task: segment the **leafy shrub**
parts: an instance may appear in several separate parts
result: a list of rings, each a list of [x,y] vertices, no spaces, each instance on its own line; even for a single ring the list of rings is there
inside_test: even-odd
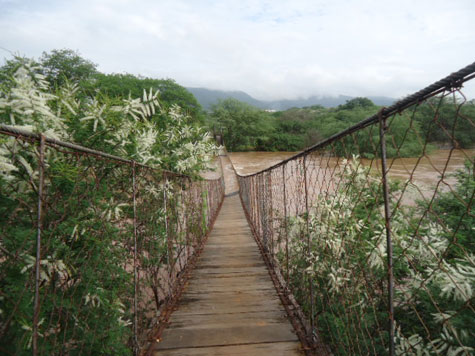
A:
[[[336,354],[348,354],[361,355],[386,353],[388,346],[387,324],[388,320],[385,222],[382,207],[381,181],[355,159],[343,162],[337,190],[327,195],[319,195],[309,212],[308,225],[306,216],[290,217],[287,223],[290,239],[289,244],[289,282],[294,294],[307,315],[311,314],[309,289],[314,291],[314,316],[321,336]],[[402,355],[468,354],[474,350],[475,314],[470,306],[475,286],[475,257],[463,227],[459,236],[455,239],[460,221],[460,210],[467,212],[467,205],[457,211],[445,209],[459,202],[451,193],[443,193],[433,203],[433,210],[442,215],[446,225],[435,219],[426,218],[414,208],[392,206],[391,228],[394,250],[396,353]],[[473,174],[459,173],[457,191],[466,198],[473,195]],[[391,183],[391,194],[398,194],[398,184]],[[279,254],[280,264],[285,267],[284,254]],[[452,254],[453,247],[456,240],[460,241]]]
[[[41,354],[129,354],[132,345],[133,255],[134,217],[132,166],[48,145],[45,151],[41,258],[39,331],[38,346]],[[208,165],[217,148],[209,136],[175,105],[163,110],[157,92],[147,91],[138,100],[130,97],[110,99],[100,93],[93,98],[83,94],[80,87],[66,81],[52,92],[41,67],[31,61],[17,58],[18,65],[13,74],[1,82],[0,105],[0,122],[58,139],[80,143],[85,146],[132,159],[153,168],[146,169],[137,166],[138,243],[144,253],[140,256],[139,269],[144,280],[139,307],[145,308],[154,297],[143,292],[150,287],[155,295],[155,307],[140,315],[141,331],[151,327],[151,315],[155,316],[166,295],[164,281],[160,279],[165,263],[164,256],[177,256],[182,250],[185,227],[177,228],[172,221],[174,244],[167,243],[163,205],[166,196],[169,204],[167,216],[177,220],[184,216],[183,184],[173,181],[173,176],[165,183],[161,169],[167,169],[194,176]],[[38,148],[36,144],[4,135],[0,140],[0,350],[7,354],[31,354],[33,311],[39,169]],[[189,213],[184,225],[199,238],[203,235],[201,223],[203,199],[197,199],[194,208],[200,216]]]

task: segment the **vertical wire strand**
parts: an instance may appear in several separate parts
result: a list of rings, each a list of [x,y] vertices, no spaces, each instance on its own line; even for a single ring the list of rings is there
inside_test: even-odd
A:
[[[170,255],[171,251],[169,234],[168,217],[168,198],[167,194],[168,184],[168,178],[165,173],[165,180],[163,194],[164,198],[164,204],[165,228],[165,232],[167,243],[167,247],[166,258],[168,269],[168,275],[169,281],[168,279],[169,292],[171,295],[171,288],[170,284],[171,274],[171,265],[170,260],[171,256]]]
[[[137,261],[137,227],[136,196],[137,192],[136,181],[136,164],[133,160],[132,167],[132,173],[133,195],[133,219],[134,241],[134,323],[133,327],[134,341],[134,348],[133,346],[134,355],[137,356],[139,351],[138,334],[138,284]]]
[[[310,259],[311,249],[311,243],[309,223],[309,213],[308,198],[308,194],[307,171],[306,164],[307,154],[303,158],[304,187],[305,201],[306,226],[307,240],[307,258]],[[308,277],[311,313],[310,318],[311,325],[312,331],[315,327],[314,316],[314,296],[312,278],[310,273]]]
[[[268,184],[269,200],[268,207],[269,211],[269,215],[268,220],[269,220],[268,227],[271,244],[271,262],[273,266],[274,264],[275,250],[274,241],[274,226],[273,228],[274,220],[273,212],[274,208],[272,180],[272,173],[270,170],[268,173]]]
[[[286,187],[285,170],[286,164],[282,165],[283,188],[283,199],[284,219],[284,223],[285,243],[285,247],[286,269],[286,278],[287,286],[289,283],[289,246],[288,235],[287,214],[287,206]]]
[[[389,356],[394,356],[395,352],[394,335],[394,312],[393,289],[393,249],[391,237],[391,226],[390,222],[391,216],[387,175],[386,146],[385,134],[387,129],[386,119],[382,114],[382,109],[379,113],[380,131],[381,164],[382,172],[382,185],[384,201],[385,224],[387,248],[387,268],[388,290],[388,312]]]
[[[35,267],[35,284],[34,307],[33,315],[32,336],[32,352],[34,356],[38,355],[38,328],[40,307],[39,302],[40,267],[41,257],[41,246],[42,220],[43,193],[44,177],[44,161],[45,141],[45,137],[42,133],[40,137],[39,166],[39,178],[38,197],[37,220],[36,256]]]

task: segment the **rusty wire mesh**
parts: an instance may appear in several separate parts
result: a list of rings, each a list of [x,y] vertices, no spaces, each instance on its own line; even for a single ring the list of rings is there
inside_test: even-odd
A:
[[[36,134],[27,137],[9,132],[13,136],[0,135],[2,146],[6,148],[17,170],[12,173],[12,179],[3,181],[0,187],[0,354],[7,355],[36,354],[41,355],[137,354],[144,349],[161,313],[176,295],[180,276],[203,242],[217,214],[224,195],[223,178],[213,180],[195,179],[157,170],[125,160],[121,161],[43,141]],[[38,263],[35,258],[39,242],[40,246]]]
[[[475,190],[474,162],[475,158],[475,102],[466,100],[461,85],[473,77],[475,65],[470,66],[404,100],[351,128],[293,157],[258,173],[238,177],[242,203],[254,234],[277,273],[281,284],[295,298],[305,317],[302,322],[308,336],[322,354],[353,355],[473,355],[475,351],[475,321],[474,300],[475,278],[475,219],[473,209]],[[444,146],[436,157],[431,154],[437,146]]]

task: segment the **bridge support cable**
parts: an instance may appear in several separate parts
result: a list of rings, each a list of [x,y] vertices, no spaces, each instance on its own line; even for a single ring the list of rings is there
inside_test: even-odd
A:
[[[475,102],[466,98],[462,87],[474,84],[475,62],[362,121],[271,167],[249,175],[239,175],[241,201],[254,234],[264,251],[270,251],[276,276],[289,299],[297,302],[303,320],[302,329],[316,352],[340,355],[451,354],[471,355],[475,350],[475,307],[473,303],[475,280],[475,249],[473,243],[475,184]]]

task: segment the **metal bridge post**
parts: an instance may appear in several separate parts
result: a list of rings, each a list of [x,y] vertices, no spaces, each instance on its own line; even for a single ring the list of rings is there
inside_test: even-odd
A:
[[[136,184],[136,164],[134,160],[132,163],[132,172],[133,194],[133,219],[134,241],[134,278],[134,307],[133,305],[134,315],[133,326],[134,342],[133,351],[135,356],[139,354],[138,333],[138,314],[137,316],[138,308],[138,284],[137,261],[137,223],[136,200],[137,189]]]
[[[307,240],[307,258],[310,259],[311,251],[311,242],[309,224],[309,217],[308,194],[307,171],[306,165],[306,161],[307,155],[303,156],[303,164],[304,182],[305,204],[305,208]],[[310,297],[310,302],[311,312],[310,319],[312,331],[313,331],[315,326],[314,317],[314,295],[312,279],[311,275],[309,275],[308,278]]]
[[[391,226],[390,224],[391,216],[387,175],[386,146],[385,134],[387,129],[386,117],[383,116],[383,110],[381,110],[378,115],[379,116],[380,130],[381,161],[382,171],[382,184],[384,201],[385,223],[387,246],[387,267],[388,289],[388,317],[389,341],[389,355],[394,356],[395,352],[394,335],[394,312],[393,289],[393,250],[391,236]]]
[[[256,177],[253,177],[253,188],[254,186],[253,195],[253,208],[255,225],[255,229],[256,231],[259,235],[260,237],[260,232],[259,228],[260,224],[259,223],[260,219],[259,210],[259,203],[257,199],[258,191],[259,193],[258,186],[258,176],[254,176]]]
[[[282,167],[283,192],[283,198],[284,220],[285,242],[286,265],[286,280],[288,286],[289,280],[289,256],[288,235],[287,214],[286,188],[285,171],[286,164],[283,164]]]
[[[254,198],[255,192],[254,194],[255,189],[254,184],[254,177],[252,177],[251,176],[249,185],[250,193],[250,201],[249,205],[250,213],[252,219],[251,220],[254,228],[256,231],[255,208],[255,202]]]
[[[32,336],[32,351],[34,356],[38,355],[38,327],[40,307],[39,300],[40,269],[41,267],[41,243],[42,221],[42,215],[44,175],[44,163],[45,141],[45,137],[42,133],[40,136],[39,165],[39,175],[38,198],[37,225],[36,253],[35,270],[35,284],[34,307],[33,315]]]
[[[274,246],[274,233],[273,222],[273,196],[272,177],[272,173],[270,170],[267,174],[267,182],[269,198],[269,203],[268,201],[267,207],[269,210],[267,219],[268,221],[268,233],[270,240],[270,252],[272,257],[271,262],[273,266],[274,264],[274,253],[275,255]]]
[[[168,213],[168,203],[167,205],[168,198],[167,194],[168,184],[168,177],[166,173],[164,173],[165,178],[164,189],[164,204],[165,226],[165,231],[167,243],[167,253],[166,257],[168,269],[168,278],[169,278],[168,282],[170,297],[172,292],[171,283],[171,277],[172,273],[171,268],[171,246],[169,234]]]
[[[259,205],[259,232],[262,237],[263,241],[264,251],[268,253],[267,238],[265,231],[265,217],[264,210],[267,203],[266,201],[265,188],[265,183],[263,178],[263,174],[259,174],[258,179],[258,189],[259,191],[257,196]]]

